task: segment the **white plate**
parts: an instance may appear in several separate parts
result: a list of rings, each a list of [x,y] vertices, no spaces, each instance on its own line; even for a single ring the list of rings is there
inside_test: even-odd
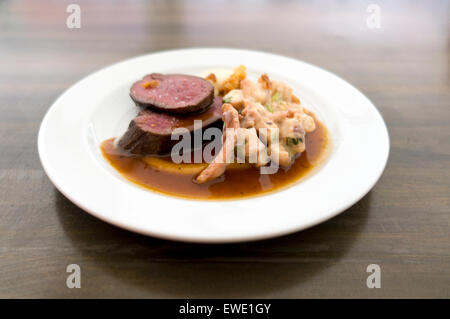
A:
[[[187,49],[156,53],[135,58],[105,68],[81,80],[58,98],[46,114],[40,128],[38,139],[39,154],[42,164],[51,181],[67,198],[92,215],[117,226],[143,234],[175,240],[198,242],[234,242],[267,238],[295,232],[325,221],[343,211],[363,197],[376,183],[384,169],[389,154],[389,139],[385,123],[374,105],[358,90],[340,78],[322,69],[294,59],[266,53],[245,50],[204,48],[206,49]],[[136,112],[136,108],[129,97],[129,88],[134,81],[151,72],[198,74],[211,68],[232,68],[240,64],[246,65],[251,76],[267,73],[274,79],[282,80],[292,87],[307,108],[313,111],[328,128],[333,139],[333,150],[327,162],[309,177],[301,182],[279,192],[247,199],[229,201],[199,201],[180,199],[155,193],[135,185],[122,177],[105,161],[98,148],[102,140],[120,135]]]

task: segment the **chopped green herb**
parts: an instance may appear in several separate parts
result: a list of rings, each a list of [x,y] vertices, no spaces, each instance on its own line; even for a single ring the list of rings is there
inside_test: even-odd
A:
[[[268,111],[272,113],[274,112],[274,111],[270,103],[266,103],[265,106]]]
[[[232,97],[226,97],[228,98],[223,98],[222,102],[225,103],[230,103],[232,99]]]
[[[274,102],[278,102],[281,98],[281,93],[278,91],[276,91],[272,96],[272,101]]]
[[[298,138],[286,137],[286,144],[289,145],[291,143],[295,145],[298,145],[299,143],[303,143],[303,139],[299,137]]]

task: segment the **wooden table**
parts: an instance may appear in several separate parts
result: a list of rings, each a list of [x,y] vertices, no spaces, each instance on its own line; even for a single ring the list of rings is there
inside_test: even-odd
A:
[[[450,297],[450,114],[449,3],[445,1],[411,1],[380,2],[381,29],[369,29],[366,23],[368,2],[362,1],[297,1],[232,1],[228,3],[208,1],[75,1],[2,1],[0,7],[0,297],[272,297],[276,298],[357,297]],[[343,214],[319,226],[291,235],[266,241],[228,245],[203,245],[171,242],[137,235],[106,224],[82,211],[58,192],[46,176],[39,161],[36,142],[39,125],[47,109],[62,92],[81,78],[98,69],[129,57],[166,49],[196,46],[240,47],[279,53],[312,63],[334,72],[356,86],[373,101],[383,115],[389,130],[391,145],[389,161],[381,179],[369,194]],[[82,273],[82,289],[67,289],[66,284],[66,265],[80,264]],[[72,2],[81,4],[81,29],[66,28],[66,6]],[[381,289],[368,289],[366,266],[377,263],[381,268]]]

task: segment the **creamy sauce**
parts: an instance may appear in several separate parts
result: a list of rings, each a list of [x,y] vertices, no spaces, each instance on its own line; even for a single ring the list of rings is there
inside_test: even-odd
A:
[[[261,175],[255,167],[235,169],[228,169],[221,178],[204,184],[197,184],[193,182],[196,173],[184,174],[161,170],[151,166],[140,158],[127,156],[119,152],[114,146],[113,139],[108,139],[101,144],[101,151],[110,164],[123,176],[127,179],[150,190],[169,195],[191,199],[215,200],[220,199],[235,199],[260,195],[280,190],[297,182],[324,162],[331,149],[331,142],[328,131],[324,125],[314,117],[316,124],[316,129],[306,135],[306,149],[293,163],[289,169],[279,169],[277,173],[268,175]],[[170,162],[170,157],[162,158]]]

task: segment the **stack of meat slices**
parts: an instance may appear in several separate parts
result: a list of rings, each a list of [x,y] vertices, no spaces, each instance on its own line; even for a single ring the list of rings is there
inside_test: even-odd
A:
[[[167,155],[178,141],[170,139],[174,129],[182,127],[193,133],[194,129],[194,120],[202,120],[202,130],[211,127],[222,128],[221,111],[222,101],[221,97],[214,97],[214,88],[211,83],[202,78],[188,75],[176,74],[161,74],[153,73],[134,83],[129,91],[132,99],[141,110],[136,118],[132,120],[126,132],[117,142],[118,147],[133,155]]]

